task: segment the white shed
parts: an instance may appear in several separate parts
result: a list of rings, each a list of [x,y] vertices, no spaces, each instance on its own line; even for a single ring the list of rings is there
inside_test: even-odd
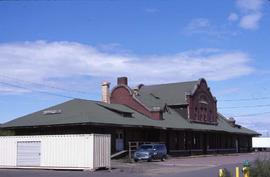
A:
[[[110,135],[100,134],[81,134],[77,135],[49,135],[27,136],[4,136],[0,137],[0,168],[32,168],[55,169],[75,169],[94,170],[102,167],[109,168],[111,167],[110,161],[111,149],[111,139]]]
[[[252,147],[255,148],[270,148],[270,137],[253,137],[252,140]]]

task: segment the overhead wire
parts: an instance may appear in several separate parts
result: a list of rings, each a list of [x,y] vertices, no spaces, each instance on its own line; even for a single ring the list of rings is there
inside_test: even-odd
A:
[[[9,83],[1,81],[0,80],[0,84],[5,85],[12,87],[23,89],[32,91],[46,94],[55,96],[67,98],[71,99],[75,99],[78,97],[74,97],[61,94],[51,92],[45,91],[40,90],[32,89],[25,87],[14,84]]]
[[[249,117],[261,115],[265,115],[270,114],[270,110],[269,112],[262,112],[247,114],[237,115],[231,116],[234,117]]]
[[[263,104],[261,105],[255,105],[241,106],[236,106],[222,107],[218,107],[218,109],[233,109],[248,108],[257,108],[266,107],[270,107],[270,104]]]
[[[86,94],[90,95],[88,94],[90,93],[82,91],[78,90],[69,89],[61,87],[54,86],[46,84],[39,83],[25,80],[20,79],[8,76],[1,74],[0,73],[0,77],[12,80],[15,80],[21,82],[28,83],[34,85],[45,87],[54,89],[68,92],[78,93],[82,94]]]
[[[0,77],[12,80],[15,80],[19,82],[29,83],[30,84],[39,86],[44,87],[50,88],[67,92],[70,92],[84,94],[89,94],[89,93],[77,90],[68,89],[40,83],[33,82],[15,78],[8,76],[0,74]],[[24,86],[20,86],[19,84],[10,83],[2,81],[0,81],[0,84],[12,87],[23,89],[35,92],[37,92],[54,96],[72,99],[80,99],[80,98],[52,92],[41,90],[29,88]],[[269,107],[270,107],[270,104],[262,104],[260,105],[256,105],[240,106],[222,107],[218,107],[218,109],[231,109],[250,108]],[[244,101],[263,100],[270,99],[270,97],[256,97],[252,98],[236,99],[218,100],[221,101],[227,102],[240,101]],[[260,112],[258,113],[234,115],[233,117],[238,117],[253,116],[266,114],[270,114],[270,112]]]
[[[79,90],[69,89],[61,87],[50,85],[42,83],[32,82],[34,81],[29,81],[12,77],[6,75],[0,74],[0,77],[12,80],[15,80],[21,82],[28,83],[34,85],[41,86],[45,87],[59,90],[69,92],[84,94],[88,94],[89,96],[89,92],[87,92]],[[270,99],[270,97],[255,97],[251,98],[247,98],[233,99],[221,99],[217,101],[219,102],[234,102],[249,101],[262,100],[266,100]]]
[[[248,101],[261,100],[265,100],[270,99],[270,97],[256,97],[252,98],[248,98],[234,99],[229,99],[221,100],[223,99],[217,101],[227,102],[231,102],[244,101]]]

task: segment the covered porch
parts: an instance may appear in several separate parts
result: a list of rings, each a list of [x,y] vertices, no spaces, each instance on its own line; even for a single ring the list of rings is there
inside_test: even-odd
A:
[[[23,127],[14,129],[15,135],[46,135],[69,134],[87,134],[94,133],[107,134],[111,134],[111,152],[114,153],[129,149],[129,142],[161,142],[166,144],[168,151],[169,155],[177,155],[182,156],[202,154],[224,153],[247,152],[251,150],[251,136],[238,134],[232,134],[224,132],[204,131],[183,130],[163,129],[155,127],[136,127],[128,126],[91,124],[87,124],[83,125],[79,124],[77,125],[46,126],[30,127]]]

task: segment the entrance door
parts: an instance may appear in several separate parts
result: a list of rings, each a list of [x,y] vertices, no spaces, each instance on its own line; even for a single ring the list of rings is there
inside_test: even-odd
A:
[[[116,133],[116,151],[120,151],[124,150],[124,134],[123,130],[117,130]]]
[[[22,142],[17,142],[17,166],[40,166],[40,162],[41,142],[39,141],[20,141]]]

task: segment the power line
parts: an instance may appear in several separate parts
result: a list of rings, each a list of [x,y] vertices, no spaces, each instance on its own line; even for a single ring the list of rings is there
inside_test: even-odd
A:
[[[248,101],[261,100],[265,100],[270,99],[270,97],[255,97],[253,98],[248,98],[236,99],[232,99],[218,100],[219,101],[228,102],[243,101]]]
[[[40,90],[32,89],[22,86],[15,84],[8,83],[6,82],[0,81],[0,84],[5,85],[12,87],[23,89],[29,90],[32,91],[41,93],[55,96],[67,98],[72,99],[79,99],[81,98],[69,96],[61,94],[54,93],[52,92],[44,91]],[[231,117],[240,117],[255,116],[259,115],[270,114],[270,112],[261,112],[259,113],[245,114],[239,115],[235,115]],[[270,106],[270,105],[257,105],[253,106],[245,106],[247,107],[266,106]],[[239,107],[223,107],[226,108],[230,109],[233,108],[241,108]]]
[[[59,87],[54,86],[40,83],[29,81],[24,80],[15,78],[9,76],[3,75],[1,73],[0,77],[9,79],[14,80],[21,82],[27,83],[39,86],[50,88],[59,90],[69,92],[71,92],[83,94],[88,94],[89,96],[89,93],[87,92],[76,90],[69,89],[65,88]]]
[[[218,107],[218,109],[232,109],[247,108],[255,108],[266,107],[270,107],[270,104],[261,104],[263,105],[259,105],[245,106],[239,106],[225,107]]]
[[[19,79],[1,74],[0,73],[0,77],[17,81],[31,84],[44,87],[55,89],[63,91],[78,93],[83,94],[88,94],[90,93],[82,91],[76,90],[68,89],[45,84],[35,82]],[[9,83],[1,81],[0,82],[2,84],[7,85],[13,87],[24,89],[28,90],[35,91],[42,93],[45,93],[51,95],[68,98],[76,98],[74,97],[68,96],[61,94],[54,93],[46,91],[36,90],[37,89],[32,89],[14,84]],[[218,100],[221,101],[227,102],[240,101],[246,101],[261,100],[270,99],[270,97],[256,97],[252,98],[236,99]],[[260,105],[244,106],[240,106],[222,107],[218,107],[218,109],[232,109],[249,108],[268,107],[270,106],[270,104],[266,104],[264,105]]]
[[[0,81],[0,85],[1,84],[17,88],[24,89],[32,91],[41,93],[55,96],[67,98],[72,99],[76,99],[76,97],[73,97],[60,94],[50,92],[46,91],[36,90],[21,86],[15,84],[11,84],[6,82]]]
[[[248,116],[252,117],[251,116],[263,115],[270,114],[270,112],[262,112],[258,113],[246,114],[239,115],[235,115],[231,117],[250,117]]]
[[[34,85],[50,88],[59,90],[69,92],[77,93],[81,94],[85,94],[89,95],[89,92],[86,92],[78,90],[70,89],[59,87],[54,86],[40,83],[30,81],[19,79],[12,77],[6,75],[0,74],[0,77],[8,79],[15,80],[21,82],[28,83]],[[220,102],[238,102],[251,101],[262,100],[266,100],[270,99],[270,97],[256,97],[252,98],[245,98],[235,99],[231,99],[217,100]],[[233,109],[236,107],[228,107],[228,109],[233,108]],[[219,108],[222,109],[227,109],[227,107],[225,108]]]

